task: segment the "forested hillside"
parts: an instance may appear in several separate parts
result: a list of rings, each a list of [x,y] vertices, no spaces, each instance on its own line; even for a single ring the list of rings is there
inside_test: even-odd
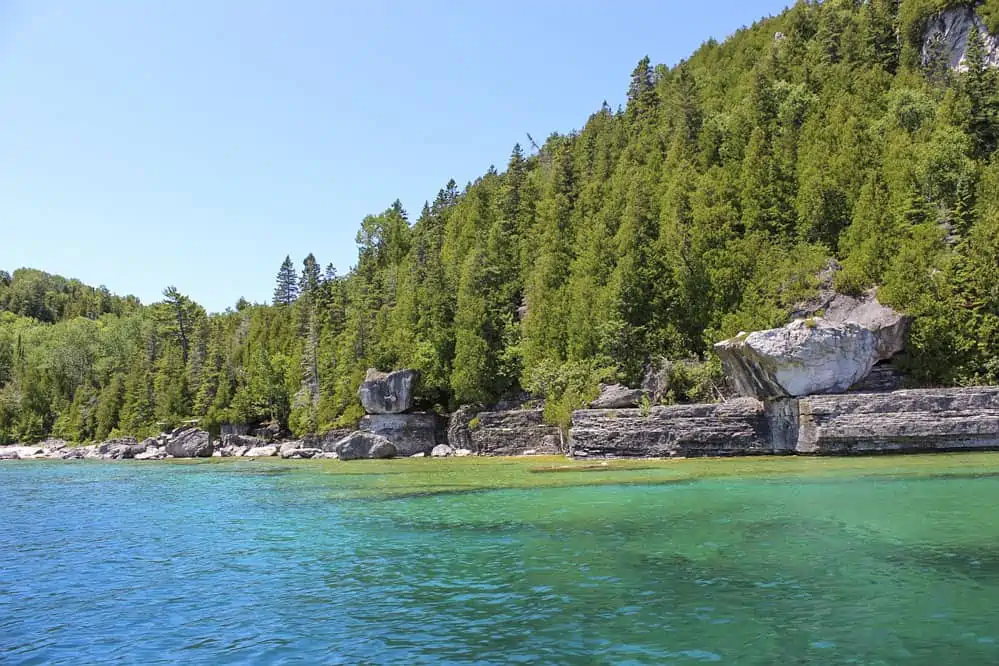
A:
[[[878,285],[881,300],[917,316],[905,362],[915,381],[930,384],[999,383],[999,92],[977,32],[968,47],[966,72],[953,72],[933,44],[922,57],[926,20],[953,3],[936,0],[800,2],[785,13],[739,32],[723,43],[710,42],[672,69],[642,59],[631,74],[626,107],[598,109],[576,133],[551,135],[541,146],[515,147],[502,171],[494,168],[463,188],[451,181],[415,216],[396,204],[360,223],[357,266],[341,277],[309,255],[301,266],[282,264],[271,306],[241,302],[232,310],[212,315],[172,287],[152,306],[26,269],[0,276],[0,443],[54,435],[73,440],[100,439],[117,432],[140,435],[191,417],[207,423],[277,421],[299,435],[358,419],[356,389],[367,367],[420,369],[423,395],[442,410],[467,402],[490,403],[526,392],[549,399],[553,419],[581,401],[604,378],[636,383],[652,362],[697,359],[712,372],[711,344],[739,331],[784,324],[794,304],[814,293],[820,272],[837,260],[836,287],[855,293]],[[669,398],[702,398],[696,377],[686,377]],[[999,25],[999,0],[977,7],[994,31]]]

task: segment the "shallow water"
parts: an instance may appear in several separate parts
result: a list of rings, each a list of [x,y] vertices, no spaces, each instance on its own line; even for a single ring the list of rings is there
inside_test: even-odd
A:
[[[262,460],[185,463],[0,463],[0,663],[446,663],[683,664],[707,662],[749,664],[994,664],[999,655],[999,454],[893,458],[570,463],[563,460],[415,460],[352,464]]]

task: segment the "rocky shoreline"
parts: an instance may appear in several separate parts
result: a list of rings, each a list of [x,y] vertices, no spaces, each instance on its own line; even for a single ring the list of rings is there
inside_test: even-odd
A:
[[[47,440],[41,444],[0,447],[0,460],[44,459],[81,460],[151,460],[222,457],[353,460],[410,457],[561,455],[579,458],[666,458],[777,455],[843,455],[982,450],[999,450],[999,387],[895,390],[899,379],[882,365],[904,349],[909,318],[879,304],[872,293],[857,298],[833,293],[805,316],[782,328],[739,335],[715,346],[730,383],[743,397],[710,404],[651,406],[647,392],[622,386],[605,386],[590,408],[574,411],[567,434],[545,422],[540,407],[503,410],[463,406],[449,417],[417,408],[418,373],[409,369],[386,373],[370,369],[357,394],[366,413],[356,431],[340,430],[296,440],[280,440],[276,428],[255,431],[253,435],[226,434],[214,441],[207,431],[190,426],[140,441],[127,437],[85,446],[72,446],[60,440]]]
[[[213,442],[206,431],[190,427],[145,440],[122,438],[85,446],[73,446],[61,440],[47,440],[38,444],[0,447],[0,460],[156,460],[190,458],[245,458],[268,457],[315,460],[414,457],[562,455],[578,458],[665,458],[788,455],[816,456],[999,450],[999,387],[925,389],[813,396],[765,402],[745,397],[721,403],[664,407],[581,410],[574,412],[568,438],[562,439],[557,428],[543,423],[540,410],[461,411],[452,416],[448,425],[420,440],[411,437],[404,454],[391,438],[372,432],[333,431],[323,436],[298,440],[271,441],[257,436],[227,435]]]

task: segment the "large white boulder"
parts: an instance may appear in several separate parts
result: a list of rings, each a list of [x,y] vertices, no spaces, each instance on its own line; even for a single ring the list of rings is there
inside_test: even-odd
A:
[[[715,345],[727,376],[735,389],[744,396],[767,400],[818,394],[844,392],[868,376],[876,363],[889,359],[904,349],[909,318],[877,302],[871,295],[859,299],[847,296],[838,296],[829,302],[824,316],[797,320],[782,328],[743,334]]]

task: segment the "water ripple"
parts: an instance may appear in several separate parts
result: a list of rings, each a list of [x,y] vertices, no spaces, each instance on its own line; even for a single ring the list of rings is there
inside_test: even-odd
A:
[[[670,486],[606,486],[414,496],[382,503],[337,500],[335,480],[305,465],[268,469],[242,462],[226,465],[24,465],[4,469],[0,492],[0,554],[0,662],[13,664],[250,663],[496,664],[891,663],[999,663],[999,631],[990,610],[999,602],[997,499],[999,479],[985,473],[966,479],[866,484],[854,478],[818,484],[709,482]]]

